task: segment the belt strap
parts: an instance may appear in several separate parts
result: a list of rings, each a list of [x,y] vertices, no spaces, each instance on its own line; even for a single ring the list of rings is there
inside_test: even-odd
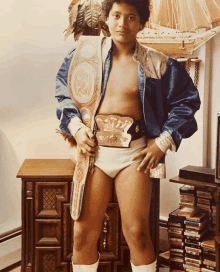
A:
[[[138,119],[140,120],[135,120],[132,125],[128,130],[128,133],[131,134],[132,138],[131,139],[132,141],[140,138],[144,135],[144,120],[142,119]]]
[[[70,64],[68,79],[68,87],[71,98],[78,109],[81,115],[83,123],[93,131],[94,123],[94,116],[98,106],[101,94],[102,72],[102,63],[101,48],[102,38],[93,36],[81,36],[77,43],[77,46],[72,60]],[[71,192],[70,209],[71,215],[74,220],[78,219],[80,215],[85,184],[90,162],[89,157],[79,153],[77,155],[77,162],[74,173]]]

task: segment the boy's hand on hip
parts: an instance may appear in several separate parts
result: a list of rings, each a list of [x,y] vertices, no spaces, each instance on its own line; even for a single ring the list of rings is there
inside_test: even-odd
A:
[[[149,170],[157,167],[160,160],[165,154],[156,144],[155,141],[155,139],[148,139],[147,142],[147,147],[145,148],[134,157],[133,156],[133,160],[137,159],[140,156],[145,155],[144,159],[142,161],[136,170],[141,171],[143,170],[146,174],[147,173],[151,171]]]

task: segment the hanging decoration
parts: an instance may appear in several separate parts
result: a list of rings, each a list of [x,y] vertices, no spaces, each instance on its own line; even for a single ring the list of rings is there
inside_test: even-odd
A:
[[[192,54],[198,48],[213,37],[220,32],[220,0],[151,0],[151,15],[143,31],[139,32],[138,37],[139,42],[147,46],[151,47],[168,55],[187,55]]]
[[[191,75],[191,72],[194,67],[194,78],[193,76],[194,81],[194,85],[197,87],[198,87],[199,79],[199,71],[201,60],[197,58],[186,58],[180,57],[182,58],[177,58],[177,61],[181,62],[184,67],[185,68],[189,75]],[[195,65],[192,65],[193,64]]]
[[[97,36],[100,34],[101,28],[103,33],[106,36],[110,36],[107,25],[105,24],[105,20],[102,15],[101,10],[101,4],[102,0],[72,0],[72,1],[68,9],[69,13],[69,24],[68,28],[64,31],[65,35],[65,39],[67,39],[67,37],[73,33],[75,41],[82,35],[92,35]]]

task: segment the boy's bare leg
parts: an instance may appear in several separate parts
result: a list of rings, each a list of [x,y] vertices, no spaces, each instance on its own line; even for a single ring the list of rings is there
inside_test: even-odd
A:
[[[112,179],[105,174],[99,168],[95,167],[93,175],[88,174],[84,191],[82,207],[81,214],[78,220],[74,221],[74,234],[73,257],[73,264],[82,264],[87,265],[95,263],[98,259],[97,248],[97,243],[100,236],[105,212],[107,208],[111,195],[112,189]]]
[[[155,261],[155,256],[153,244],[150,236],[149,217],[150,207],[151,203],[152,187],[152,180],[149,176],[149,174],[145,174],[142,172],[138,172],[137,169],[139,163],[135,163],[122,170],[117,176],[115,180],[115,185],[121,216],[123,233],[128,244],[130,251],[131,260],[133,264],[137,266],[149,264]]]

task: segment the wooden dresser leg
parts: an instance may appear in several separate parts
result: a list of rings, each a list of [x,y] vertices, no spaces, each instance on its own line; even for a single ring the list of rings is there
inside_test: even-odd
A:
[[[25,245],[26,235],[25,228],[26,230],[26,222],[25,218],[26,212],[26,194],[25,181],[22,179],[22,211],[22,248],[21,265],[21,271],[25,272],[25,260],[26,262],[25,255],[26,249]]]
[[[22,271],[27,272],[31,272],[33,271],[34,261],[34,218],[33,220],[34,214],[34,203],[33,182],[28,182],[22,179],[22,209],[23,207],[22,214]]]

